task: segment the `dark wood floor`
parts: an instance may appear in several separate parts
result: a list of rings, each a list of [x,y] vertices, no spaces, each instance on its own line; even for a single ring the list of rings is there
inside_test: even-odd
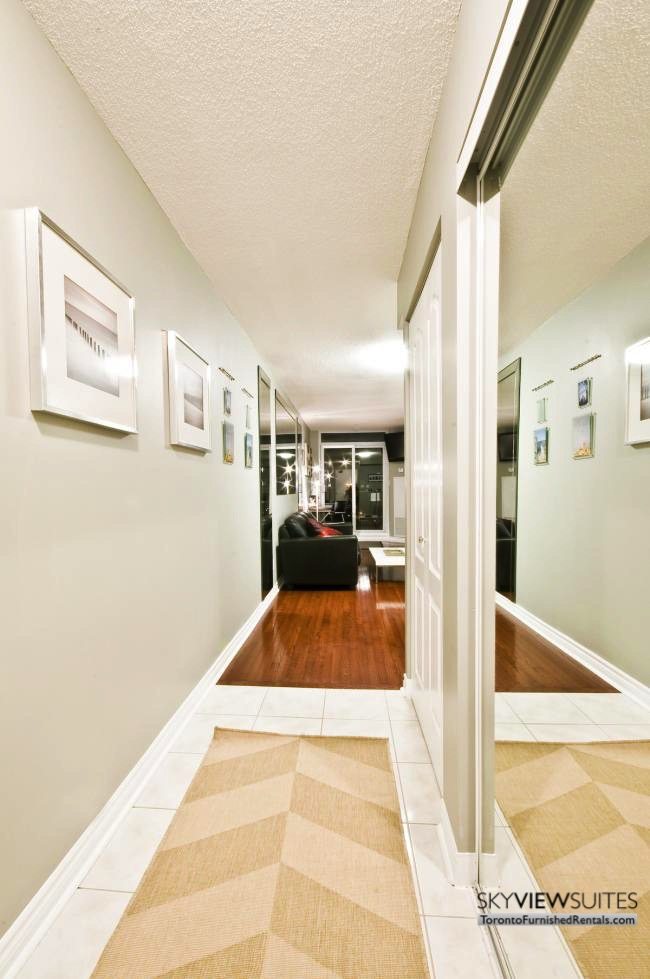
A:
[[[496,609],[495,688],[497,692],[615,692],[615,688],[611,686],[516,619],[500,609]]]
[[[403,582],[381,581],[377,584],[369,579],[369,553],[363,548],[359,583],[356,590],[282,590],[219,682],[223,684],[344,688],[373,688],[396,689],[402,686],[405,665],[405,611]],[[611,692],[615,689],[504,611],[496,609],[496,668],[495,689],[499,692]]]
[[[405,665],[405,625],[404,583],[395,581],[370,581],[368,570],[369,555],[366,549],[362,549],[362,564],[357,590],[282,590],[270,609],[251,635],[219,682],[223,684],[241,684],[308,687],[396,689],[402,687]]]

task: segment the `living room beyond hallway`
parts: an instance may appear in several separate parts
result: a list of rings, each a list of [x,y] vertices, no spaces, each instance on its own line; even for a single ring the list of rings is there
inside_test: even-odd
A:
[[[371,574],[371,559],[368,548],[362,546],[357,589],[338,589],[282,590],[219,682],[229,684],[366,689],[398,689],[402,686],[405,668],[405,601],[403,581],[375,579]]]

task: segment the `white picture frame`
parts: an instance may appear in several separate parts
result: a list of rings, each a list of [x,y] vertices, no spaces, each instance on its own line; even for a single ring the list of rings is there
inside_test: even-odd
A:
[[[210,384],[211,371],[209,362],[198,353],[188,342],[175,331],[166,331],[168,374],[168,396],[170,439],[171,444],[206,452],[211,451]]]
[[[49,413],[128,433],[137,433],[137,370],[135,346],[134,297],[103,266],[36,207],[24,211],[30,365],[30,402],[32,411]]]
[[[626,357],[627,383],[626,388],[626,422],[625,443],[630,445],[650,443],[650,336],[626,348]]]

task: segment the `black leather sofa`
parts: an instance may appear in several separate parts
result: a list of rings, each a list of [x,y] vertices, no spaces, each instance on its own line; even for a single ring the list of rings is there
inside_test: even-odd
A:
[[[357,537],[350,533],[341,533],[331,536],[319,536],[318,523],[306,514],[298,512],[289,516],[279,530],[278,557],[278,569],[286,586],[318,586],[355,588],[358,581],[359,553]]]

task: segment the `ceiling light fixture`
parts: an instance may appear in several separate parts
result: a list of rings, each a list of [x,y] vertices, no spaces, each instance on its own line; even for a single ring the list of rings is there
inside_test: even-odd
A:
[[[359,364],[365,369],[377,374],[393,375],[403,373],[407,367],[408,355],[407,349],[400,335],[390,339],[378,341],[360,347],[356,358]]]

